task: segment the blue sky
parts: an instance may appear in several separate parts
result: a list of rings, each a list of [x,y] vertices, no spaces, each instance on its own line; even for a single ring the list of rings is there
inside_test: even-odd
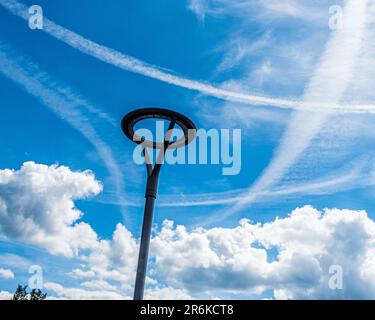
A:
[[[155,226],[148,286],[149,298],[373,298],[375,293],[375,275],[370,272],[375,261],[373,207],[375,178],[373,156],[375,99],[371,82],[374,76],[373,13],[374,1],[293,1],[173,0],[113,1],[38,1],[44,15],[43,30],[31,30],[28,26],[28,7],[37,3],[30,1],[0,0],[0,87],[2,106],[0,147],[2,151],[0,182],[0,290],[4,298],[20,283],[27,283],[29,265],[40,265],[44,272],[45,290],[54,298],[126,298],[131,296],[137,247],[143,212],[143,196],[146,177],[145,168],[134,164],[132,154],[135,146],[122,135],[119,121],[128,112],[139,107],[165,107],[183,113],[204,129],[242,129],[241,173],[223,177],[221,165],[176,165],[163,168],[154,220]],[[330,266],[338,264],[344,268],[344,290],[330,290],[326,284]],[[331,28],[333,4],[342,16],[344,28]],[[342,238],[341,230],[347,230],[349,240]],[[359,255],[355,263],[347,257]],[[307,237],[296,236],[298,230]]]

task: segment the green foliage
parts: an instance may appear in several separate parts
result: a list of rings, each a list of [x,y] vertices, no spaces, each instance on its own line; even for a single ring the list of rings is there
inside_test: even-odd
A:
[[[12,300],[28,300],[27,286],[18,285],[18,286],[13,296]]]
[[[32,290],[29,294],[27,291],[27,285],[24,286],[20,285],[19,284],[12,298],[12,300],[45,300],[47,296],[47,294],[42,292],[40,289],[32,289]]]
[[[43,292],[39,289],[33,289],[30,294],[30,300],[45,300],[47,296],[47,294],[45,293],[41,293]]]

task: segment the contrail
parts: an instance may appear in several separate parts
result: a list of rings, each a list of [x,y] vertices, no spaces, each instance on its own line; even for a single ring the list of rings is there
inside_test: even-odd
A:
[[[344,12],[344,19],[345,25],[343,29],[335,31],[326,46],[325,51],[305,91],[303,100],[307,102],[314,101],[321,101],[330,104],[337,105],[342,98],[352,78],[362,45],[362,40],[365,32],[367,0],[347,0]],[[331,109],[325,113],[308,113],[304,111],[297,112],[293,117],[271,162],[263,174],[241,198],[238,204],[229,209],[210,218],[202,223],[210,223],[228,217],[256,200],[259,193],[267,192],[282,178],[290,167],[296,162],[315,136],[334,110]]]
[[[0,42],[0,74],[2,74],[23,87],[27,92],[35,97],[51,110],[69,123],[74,128],[78,131],[93,145],[104,162],[109,172],[116,191],[118,201],[124,202],[123,193],[124,188],[122,172],[114,158],[110,147],[100,138],[95,129],[79,109],[84,101],[90,111],[96,111],[98,110],[71,92],[69,88],[61,87],[57,87],[54,80],[53,82],[46,73],[40,71],[36,65],[31,63],[20,57],[14,59],[15,53],[9,51],[7,47]]]
[[[263,191],[259,192],[253,202],[264,202],[277,197],[293,196],[301,194],[308,195],[325,195],[354,189],[360,187],[374,186],[375,182],[368,174],[369,173],[355,169],[341,175],[328,176],[318,180],[294,185],[290,185],[277,188],[270,191]],[[235,204],[242,200],[246,192],[246,188],[214,193],[181,195],[165,194],[160,193],[158,207],[182,207],[223,206]],[[136,207],[143,207],[142,198],[132,194],[128,194],[127,200],[121,204],[125,206]],[[97,199],[98,202],[108,204],[119,204],[118,200],[112,200],[110,195],[106,197]]]
[[[222,89],[204,82],[192,80],[188,78],[177,75],[172,72],[145,62],[89,40],[55,23],[47,18],[44,19],[43,31],[72,47],[84,53],[114,66],[177,86],[191,90],[197,91],[203,94],[226,100],[234,101],[252,105],[253,106],[268,106],[286,109],[295,109],[300,110],[325,112],[330,109],[334,109],[342,112],[351,113],[375,113],[375,105],[338,105],[329,101],[316,100],[305,100],[301,101],[284,99],[253,95]],[[28,8],[21,3],[15,0],[0,0],[0,4],[13,14],[26,20],[29,20]]]
[[[82,52],[114,66],[168,83],[222,99],[238,101],[252,105],[261,105],[282,108],[302,110],[294,116],[292,123],[287,131],[274,159],[262,177],[255,185],[252,190],[263,190],[266,185],[270,186],[295,162],[314,136],[320,127],[333,111],[356,113],[375,113],[375,105],[339,105],[343,89],[332,80],[338,79],[339,84],[346,81],[345,72],[351,69],[350,62],[354,61],[356,49],[351,48],[353,38],[359,39],[360,32],[356,34],[347,29],[356,30],[357,22],[362,25],[361,19],[353,20],[353,27],[336,32],[327,46],[326,53],[313,77],[302,101],[282,99],[277,99],[252,95],[221,89],[209,84],[182,77],[156,66],[147,63],[96,43],[58,25],[44,17],[44,31],[59,40]],[[26,6],[14,0],[0,0],[0,3],[12,13],[26,20],[29,18]],[[352,17],[348,17],[351,12],[359,14],[366,5],[364,1],[358,0],[358,8],[354,5],[354,1],[349,1],[346,10],[346,20],[350,21]],[[319,92],[320,88],[329,88],[333,86],[332,91],[327,90],[328,94]],[[333,57],[327,59],[329,52],[337,54],[338,60]],[[346,41],[352,42],[348,47],[340,46],[340,40],[344,45]],[[244,203],[252,200],[249,192]],[[320,111],[312,114],[310,111]],[[335,100],[333,96],[340,96]]]

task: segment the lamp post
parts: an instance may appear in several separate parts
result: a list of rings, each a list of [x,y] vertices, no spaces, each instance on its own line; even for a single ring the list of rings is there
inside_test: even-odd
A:
[[[196,128],[193,122],[186,117],[174,111],[158,108],[145,108],[135,110],[127,114],[122,120],[121,127],[125,135],[131,140],[142,145],[147,171],[147,180],[145,196],[145,204],[141,238],[138,261],[134,294],[134,300],[142,300],[143,298],[146,274],[153,215],[155,201],[157,194],[158,183],[160,171],[167,150],[183,147],[192,141],[196,134]],[[169,120],[168,130],[164,137],[164,142],[150,141],[138,136],[134,131],[135,124],[142,120],[151,118]],[[175,142],[170,141],[173,130],[177,124],[182,130],[185,135]],[[158,149],[159,153],[155,164],[153,168],[147,149],[147,148]]]

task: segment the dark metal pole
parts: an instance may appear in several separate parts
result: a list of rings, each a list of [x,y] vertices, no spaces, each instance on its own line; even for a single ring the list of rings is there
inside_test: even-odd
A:
[[[143,222],[141,239],[137,270],[135,286],[134,295],[134,300],[142,300],[144,292],[145,280],[147,269],[147,265],[149,248],[153,216],[154,204],[156,197],[146,193],[146,202],[144,212],[144,217]],[[150,179],[149,177],[147,185],[149,185]],[[149,189],[149,187],[146,188]]]
[[[145,197],[146,199],[139,252],[134,294],[134,300],[142,300],[144,292],[149,250],[151,235],[154,206],[157,193],[159,174],[165,155],[167,149],[177,149],[185,146],[193,140],[196,134],[196,127],[192,121],[186,117],[174,111],[158,108],[143,108],[131,112],[124,116],[121,122],[121,127],[125,135],[131,140],[143,146],[143,154],[145,158],[147,173],[147,184]],[[164,137],[164,143],[156,141],[147,140],[136,134],[134,130],[136,124],[142,120],[152,118],[157,119],[170,120],[168,130]],[[185,136],[170,142],[173,129],[176,124],[183,130]],[[159,154],[154,167],[146,149],[149,148],[159,150]]]
[[[164,148],[160,151],[154,169],[152,166],[147,150],[143,148],[143,152],[145,159],[148,176],[145,197],[146,199],[140,246],[137,269],[136,279],[133,300],[143,300],[145,281],[147,270],[148,257],[151,234],[153,215],[154,205],[157,193],[159,174],[166,150],[168,149],[170,137],[175,124],[175,120],[172,120],[169,125],[167,133],[164,139]]]

